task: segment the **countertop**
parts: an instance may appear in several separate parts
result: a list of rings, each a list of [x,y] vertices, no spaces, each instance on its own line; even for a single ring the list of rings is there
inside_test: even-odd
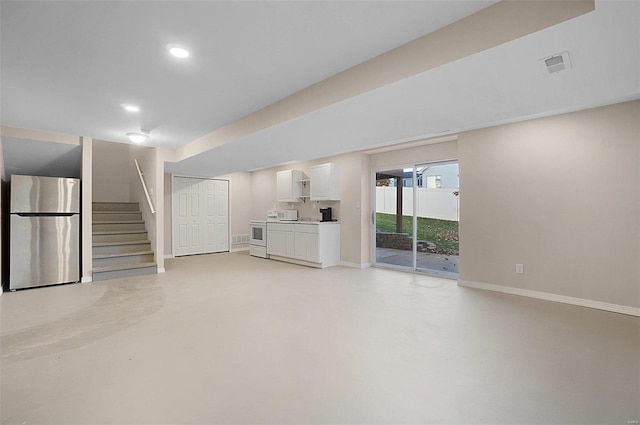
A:
[[[337,220],[333,221],[329,221],[323,222],[317,219],[300,219],[296,221],[268,221],[267,223],[291,224],[295,224],[316,225],[324,225],[339,224],[341,223]]]

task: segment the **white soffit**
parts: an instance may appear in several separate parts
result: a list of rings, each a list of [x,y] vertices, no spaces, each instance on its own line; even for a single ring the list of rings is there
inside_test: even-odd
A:
[[[294,160],[306,160],[372,148],[472,129],[640,98],[640,43],[637,35],[640,18],[640,2],[599,2],[595,11],[553,27],[364,94],[239,139],[175,164],[167,164],[166,169],[172,172],[207,170],[208,175],[251,169],[259,169]],[[573,67],[571,71],[545,75],[539,71],[538,59],[569,50]]]

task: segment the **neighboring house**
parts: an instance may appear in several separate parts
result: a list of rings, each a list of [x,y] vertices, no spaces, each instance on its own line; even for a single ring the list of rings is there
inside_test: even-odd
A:
[[[451,164],[439,165],[426,166],[420,165],[416,167],[417,182],[417,187],[432,189],[459,189],[459,168],[457,164]],[[402,183],[404,187],[413,187],[413,171],[410,169],[404,169],[404,171]],[[390,187],[395,187],[396,183],[395,179],[390,179],[389,184]]]

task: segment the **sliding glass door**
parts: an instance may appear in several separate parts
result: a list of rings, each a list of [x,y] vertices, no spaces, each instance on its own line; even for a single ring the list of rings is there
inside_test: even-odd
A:
[[[459,267],[458,230],[459,218],[459,183],[457,162],[418,164],[409,168],[381,170],[375,173],[375,265],[419,272],[457,279]]]
[[[413,169],[391,169],[375,173],[375,203],[376,207],[375,220],[375,264],[384,265],[405,269],[414,269],[413,224],[413,194],[412,181]]]
[[[457,279],[459,266],[459,193],[458,162],[452,163],[420,164],[416,166],[417,179],[415,188],[416,196],[415,210],[417,235],[417,254],[416,271],[429,272]]]

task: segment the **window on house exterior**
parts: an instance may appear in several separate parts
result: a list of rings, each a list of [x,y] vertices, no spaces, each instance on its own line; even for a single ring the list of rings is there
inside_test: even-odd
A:
[[[432,188],[430,189],[437,188],[441,188],[441,177],[440,175],[436,175],[434,176],[426,176],[426,188]]]

